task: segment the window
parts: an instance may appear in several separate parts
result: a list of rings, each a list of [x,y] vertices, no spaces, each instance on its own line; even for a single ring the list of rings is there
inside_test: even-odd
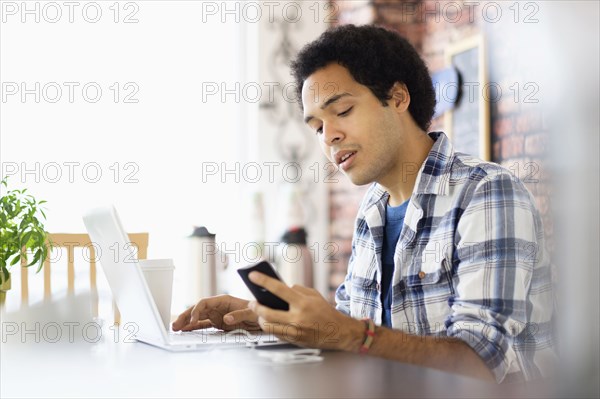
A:
[[[19,8],[16,15],[7,15],[2,27],[0,73],[2,92],[0,135],[2,175],[10,175],[9,188],[26,188],[38,198],[47,200],[47,229],[51,232],[85,232],[81,216],[89,208],[98,204],[115,203],[127,232],[150,232],[149,258],[175,257],[176,263],[185,261],[186,237],[195,225],[207,225],[222,240],[235,241],[245,228],[240,197],[243,185],[222,184],[218,174],[206,175],[225,164],[230,168],[245,157],[244,146],[249,129],[244,119],[252,112],[244,109],[254,104],[232,101],[237,82],[247,79],[243,49],[247,39],[247,27],[231,18],[224,23],[218,18],[204,18],[202,2],[147,2],[92,3],[100,7],[74,8],[71,23],[68,8],[61,3],[13,3]],[[19,7],[29,7],[26,13]]]

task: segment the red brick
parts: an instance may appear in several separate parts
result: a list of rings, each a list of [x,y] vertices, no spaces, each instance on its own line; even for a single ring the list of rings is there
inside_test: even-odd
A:
[[[420,16],[418,15],[412,15],[408,13],[404,12],[399,8],[384,7],[380,7],[375,9],[375,18],[378,23],[395,26],[402,27],[408,26],[417,28],[420,23],[421,25]]]
[[[330,227],[331,235],[334,240],[337,240],[341,238],[345,238],[352,237],[354,221],[345,219],[338,219],[332,221]]]
[[[501,149],[501,141],[497,141],[499,142],[494,143],[493,148],[493,156],[492,161],[496,162],[502,158]]]
[[[351,1],[337,1],[335,2],[336,6],[339,11],[350,11],[366,7],[369,7],[371,1],[367,0],[353,0]]]
[[[514,158],[519,157],[523,154],[523,150],[524,136],[519,136],[514,135],[512,136],[506,137],[502,139],[502,146],[501,153],[504,158]]]
[[[508,117],[502,118],[497,119],[494,123],[493,133],[496,137],[503,138],[508,136],[514,133],[514,129],[513,122],[512,118]]]
[[[542,126],[542,130],[549,130],[551,123],[552,118],[550,114],[546,110],[542,110],[541,112]]]
[[[333,254],[328,260],[328,264],[332,272],[337,273],[346,274],[347,270],[348,263],[350,258],[350,254],[341,254]]]
[[[542,126],[542,122],[541,118],[538,113],[525,113],[517,116],[515,123],[515,128],[516,132],[521,134],[539,130],[541,130]]]
[[[339,25],[350,24],[359,25],[372,24],[375,20],[375,15],[373,9],[370,7],[366,7],[364,8],[356,9],[347,11],[343,11],[339,13],[337,18],[333,17],[331,18],[338,23],[335,24]]]
[[[353,225],[358,210],[358,206],[354,206],[352,203],[351,205],[345,206],[341,206],[337,212],[337,216],[338,217],[333,220],[345,220]]]
[[[421,23],[421,13],[420,15],[421,8],[420,4],[414,4],[413,6],[414,1],[405,1],[401,0],[391,1],[387,1],[375,0],[373,3],[377,16],[377,20],[400,25],[415,25]]]
[[[351,252],[351,239],[346,239],[344,240],[337,240],[336,243],[338,247],[338,251],[337,252],[341,254],[348,254],[348,256]]]
[[[519,104],[515,102],[511,95],[507,91],[506,87],[502,86],[502,96],[497,103],[497,109],[500,114],[507,114],[517,112],[519,109]]]
[[[519,175],[521,180],[534,197],[539,197],[543,191],[542,184],[538,178],[537,174],[534,173],[530,168]]]
[[[526,137],[525,144],[525,154],[533,156],[537,156],[545,154],[547,150],[547,144],[548,140],[547,133],[541,133],[537,134],[533,134]]]
[[[428,51],[433,51],[437,53],[438,52],[443,54],[447,47],[451,37],[449,31],[441,31],[437,32],[433,31],[435,32],[430,32],[424,40],[426,44]]]
[[[541,214],[543,215],[547,214],[548,210],[548,198],[545,196],[539,196],[535,198],[536,204],[537,207]]]
[[[552,238],[554,235],[554,223],[553,225],[554,220],[552,216],[550,215],[546,215],[543,219],[544,229],[545,234],[548,238],[547,242],[548,244],[553,243],[554,240]]]

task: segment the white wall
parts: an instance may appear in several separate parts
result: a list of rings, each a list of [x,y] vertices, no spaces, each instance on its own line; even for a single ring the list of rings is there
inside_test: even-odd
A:
[[[262,144],[257,150],[258,158],[278,163],[275,169],[275,184],[265,184],[261,188],[265,194],[265,208],[268,209],[266,239],[273,242],[278,241],[285,229],[296,220],[289,214],[291,205],[289,199],[295,191],[299,195],[302,214],[299,222],[307,228],[308,236],[308,245],[314,258],[315,286],[324,296],[328,294],[329,265],[326,256],[335,250],[329,245],[329,201],[325,166],[327,161],[319,147],[317,139],[309,128],[304,125],[301,111],[297,104],[292,102],[293,90],[290,86],[293,82],[287,62],[286,48],[294,56],[307,43],[319,36],[327,27],[326,21],[327,2],[280,2],[280,6],[273,9],[273,19],[263,18],[259,30],[259,81],[262,87],[273,86],[274,97],[272,102],[268,97],[262,101],[258,116],[258,125],[257,142]],[[299,168],[291,164],[291,149],[297,147],[300,157]],[[289,48],[283,45],[284,31],[289,42]],[[301,172],[301,177],[297,179],[296,171]]]

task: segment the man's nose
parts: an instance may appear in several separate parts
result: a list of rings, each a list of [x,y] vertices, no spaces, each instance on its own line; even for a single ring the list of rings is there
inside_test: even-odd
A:
[[[342,132],[333,125],[327,125],[323,124],[323,130],[324,140],[327,145],[332,145],[337,143],[343,140],[344,136],[343,132]]]

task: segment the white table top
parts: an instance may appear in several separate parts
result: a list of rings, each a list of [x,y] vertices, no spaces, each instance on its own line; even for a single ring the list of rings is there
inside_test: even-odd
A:
[[[3,331],[0,362],[0,394],[2,398],[17,397],[220,397],[452,397],[506,396],[514,394],[514,387],[507,393],[506,388],[439,371],[371,357],[339,352],[328,351],[323,353],[324,361],[317,363],[286,365],[277,364],[259,355],[259,350],[246,348],[230,349],[213,349],[201,352],[173,353],[141,343],[125,343],[121,338],[116,344],[110,335],[105,335],[96,343],[83,342],[35,343],[35,334],[8,336]]]

